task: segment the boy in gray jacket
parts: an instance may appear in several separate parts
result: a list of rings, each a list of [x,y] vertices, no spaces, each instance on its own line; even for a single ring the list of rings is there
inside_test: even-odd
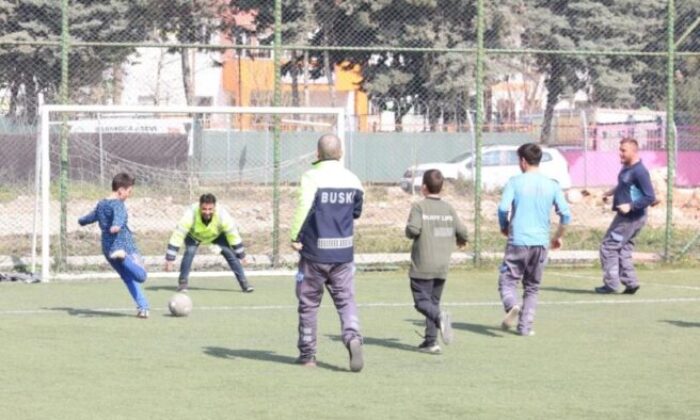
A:
[[[441,199],[440,194],[444,181],[440,170],[432,169],[424,172],[421,191],[425,199],[413,204],[405,231],[407,237],[413,240],[411,256],[411,267],[409,273],[411,288],[416,310],[426,317],[425,341],[418,346],[419,351],[436,354],[442,353],[437,341],[438,330],[445,345],[449,344],[453,338],[450,315],[440,309],[440,300],[448,272],[450,257],[456,243],[462,248],[467,242],[467,230],[450,204]]]

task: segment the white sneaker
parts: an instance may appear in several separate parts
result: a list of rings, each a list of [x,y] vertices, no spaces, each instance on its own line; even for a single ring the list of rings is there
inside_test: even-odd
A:
[[[445,345],[449,345],[453,340],[453,333],[450,314],[445,311],[440,311],[440,323],[439,327],[440,335],[442,340]]]
[[[349,352],[349,364],[351,372],[359,372],[363,369],[364,363],[362,347],[362,342],[359,337],[355,337],[350,340],[347,347]]]
[[[520,307],[518,305],[514,305],[506,314],[501,324],[501,328],[504,330],[509,330],[515,326],[519,318],[520,311]]]
[[[119,250],[116,250],[109,255],[110,259],[120,259],[122,260],[126,258],[126,254],[125,250],[121,249],[117,249]]]
[[[145,319],[149,318],[149,311],[146,309],[139,309],[136,316],[137,316],[137,318]]]

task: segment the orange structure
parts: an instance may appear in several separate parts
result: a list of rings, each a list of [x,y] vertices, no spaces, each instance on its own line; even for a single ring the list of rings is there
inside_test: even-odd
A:
[[[302,75],[297,76],[296,87],[296,93],[299,106],[308,106],[323,107],[332,106],[345,108],[348,113],[360,116],[357,128],[362,131],[366,130],[366,116],[368,112],[368,101],[367,94],[361,90],[361,84],[362,78],[360,66],[335,65],[334,70],[332,88],[325,77],[304,83]],[[231,105],[240,106],[272,106],[274,83],[274,63],[272,59],[265,57],[242,57],[231,52],[227,52],[224,56],[223,70],[222,74],[224,91],[229,95]],[[294,84],[290,75],[282,78],[282,106],[293,106]],[[238,129],[247,130],[252,128],[253,123],[250,118],[241,118]]]

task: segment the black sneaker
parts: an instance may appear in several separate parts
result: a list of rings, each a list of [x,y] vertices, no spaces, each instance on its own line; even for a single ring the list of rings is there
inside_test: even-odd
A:
[[[633,295],[639,290],[640,286],[641,285],[636,285],[638,286],[626,286],[623,292],[622,293],[624,294]]]
[[[423,353],[434,354],[440,354],[443,352],[442,351],[439,345],[435,342],[423,341],[418,347],[418,351]]]
[[[317,365],[316,359],[315,356],[299,356],[295,361],[294,363],[297,364],[301,365],[305,367],[316,367]]]
[[[594,289],[596,293],[601,294],[613,294],[618,292],[615,289],[611,288],[606,285],[598,287],[597,287]]]
[[[350,370],[353,372],[359,372],[362,370],[364,363],[363,359],[362,344],[360,337],[355,337],[350,340],[348,344]]]
[[[180,293],[187,293],[188,291],[188,283],[179,283],[177,288],[176,291]]]
[[[251,293],[255,290],[254,287],[249,284],[245,284],[242,288],[242,291],[245,293]]]

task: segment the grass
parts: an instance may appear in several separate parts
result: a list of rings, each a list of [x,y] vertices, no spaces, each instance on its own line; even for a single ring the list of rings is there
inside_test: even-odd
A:
[[[501,316],[493,271],[452,271],[443,301],[452,314],[457,340],[438,357],[415,352],[423,322],[412,306],[405,272],[358,274],[357,292],[365,342],[366,368],[358,374],[347,372],[347,352],[338,341],[338,318],[326,295],[319,317],[319,368],[307,369],[292,364],[296,354],[297,324],[293,277],[253,278],[257,291],[250,295],[241,293],[232,279],[192,279],[190,292],[195,306],[190,318],[174,318],[165,313],[165,304],[174,291],[174,279],[149,279],[145,290],[154,307],[150,320],[137,320],[125,288],[118,279],[29,285],[0,282],[0,341],[2,345],[0,419],[131,419],[135,418],[204,419],[252,418],[256,419],[319,418],[357,419],[548,418],[692,418],[700,408],[697,392],[700,363],[694,350],[700,345],[699,289],[696,270],[641,270],[642,289],[636,296],[598,296],[590,292],[599,282],[597,270],[561,270],[552,268],[546,273],[535,325],[536,337],[522,338],[497,329]]]

